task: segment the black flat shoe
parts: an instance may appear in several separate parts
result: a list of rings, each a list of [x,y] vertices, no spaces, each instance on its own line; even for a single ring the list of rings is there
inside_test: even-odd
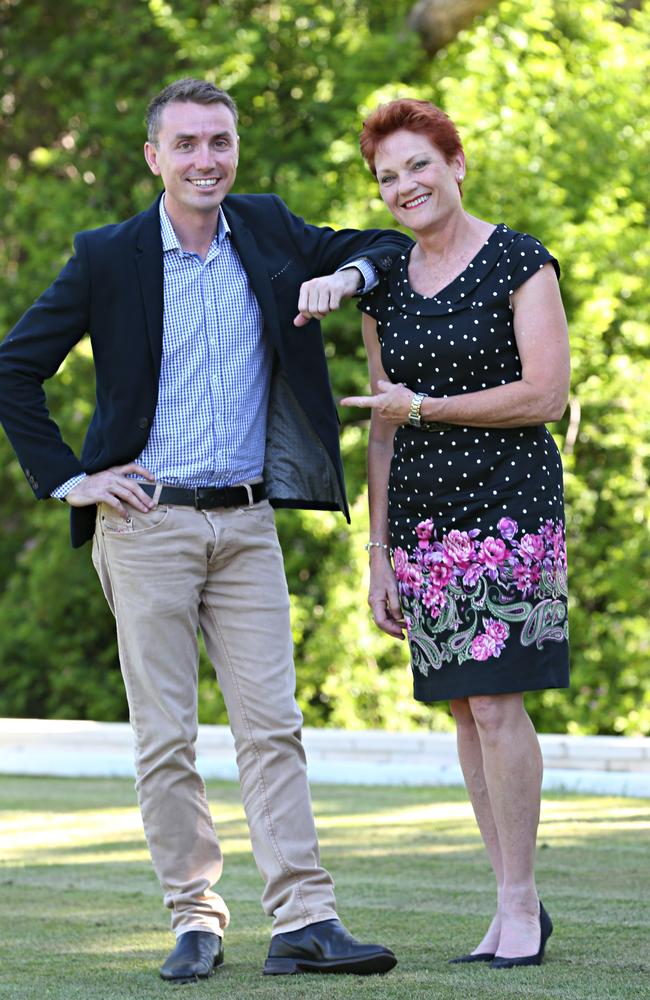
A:
[[[160,969],[161,979],[178,983],[189,983],[208,978],[212,975],[216,967],[222,964],[224,956],[222,938],[214,933],[194,930],[185,932],[178,937],[176,945]]]
[[[392,951],[379,945],[359,943],[337,918],[316,922],[298,930],[273,936],[263,971],[265,975],[289,975],[305,973],[315,973],[369,975],[386,973],[395,966],[397,961]]]
[[[484,953],[467,954],[450,960],[448,964],[462,964],[480,962],[485,962],[483,963],[491,962],[495,957],[495,953],[484,952]]]
[[[540,899],[539,908],[540,930],[540,946],[538,952],[533,955],[512,958],[506,957],[496,956],[490,964],[490,968],[506,969],[523,966],[541,965],[544,954],[546,943],[553,930],[553,925],[550,917],[544,908]]]

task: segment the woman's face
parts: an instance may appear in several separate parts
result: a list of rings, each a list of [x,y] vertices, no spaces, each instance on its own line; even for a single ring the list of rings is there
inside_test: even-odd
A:
[[[461,201],[458,182],[464,174],[464,158],[461,153],[448,164],[441,152],[425,135],[401,129],[386,137],[378,146],[375,159],[375,165],[381,196],[397,222],[418,234],[441,227],[455,212],[461,211]]]

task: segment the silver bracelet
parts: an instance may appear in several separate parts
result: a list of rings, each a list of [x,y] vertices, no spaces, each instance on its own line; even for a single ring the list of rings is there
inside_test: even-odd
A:
[[[378,541],[368,541],[364,546],[365,550],[369,552],[371,548],[375,547],[380,548],[387,551],[389,550],[389,545]]]

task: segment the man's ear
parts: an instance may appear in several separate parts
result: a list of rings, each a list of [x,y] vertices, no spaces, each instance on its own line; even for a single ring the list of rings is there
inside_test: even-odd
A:
[[[161,172],[158,163],[157,152],[157,148],[155,144],[148,141],[144,143],[144,157],[151,171],[154,175],[159,176]]]

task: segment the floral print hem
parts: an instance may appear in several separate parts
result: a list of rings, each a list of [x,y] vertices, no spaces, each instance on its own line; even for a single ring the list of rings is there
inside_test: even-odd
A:
[[[565,642],[568,638],[567,605],[567,567],[564,524],[548,519],[536,533],[520,532],[518,523],[510,517],[502,517],[497,524],[498,538],[490,535],[482,539],[480,529],[465,531],[454,529],[438,539],[432,518],[422,521],[416,526],[417,548],[412,555],[399,546],[393,550],[393,561],[410,644],[414,672],[428,676],[430,666],[438,671],[446,662],[485,661],[499,658],[511,636],[513,625],[518,632],[520,646],[541,649],[546,642]]]

